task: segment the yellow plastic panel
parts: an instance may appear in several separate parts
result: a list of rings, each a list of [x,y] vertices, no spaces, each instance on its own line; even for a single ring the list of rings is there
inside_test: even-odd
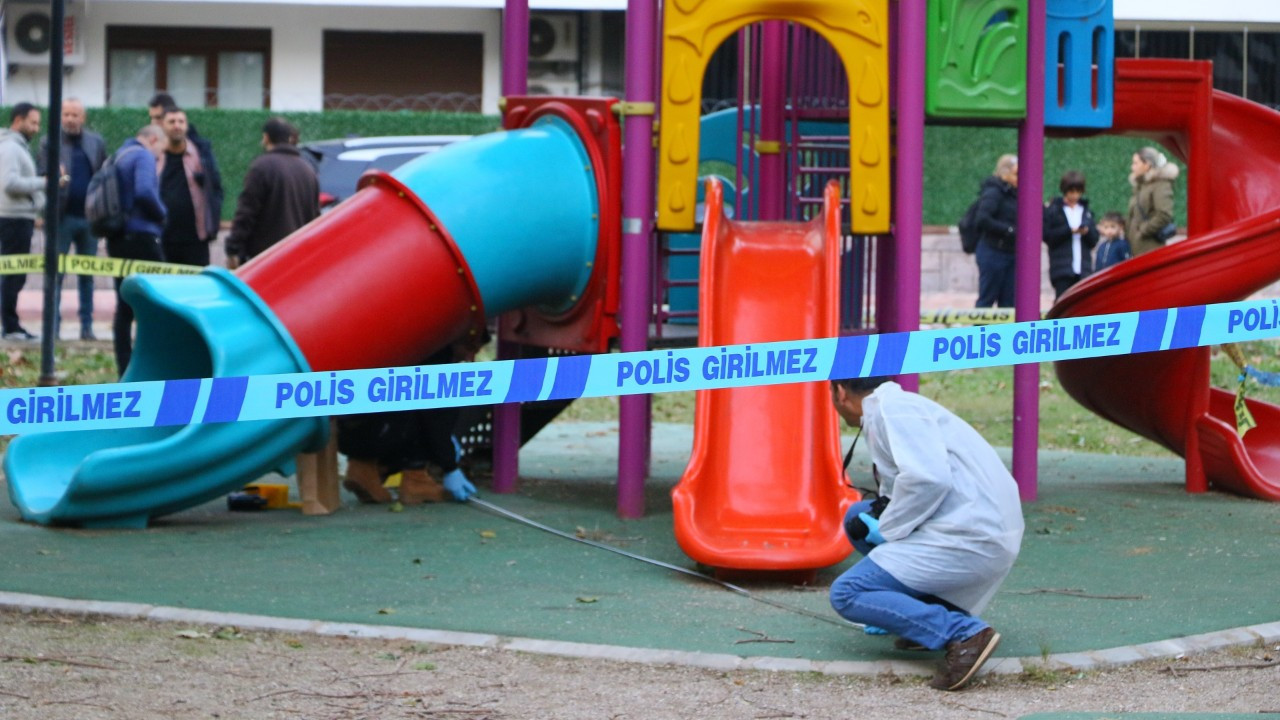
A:
[[[822,35],[840,55],[849,79],[852,232],[859,234],[876,234],[888,232],[891,214],[888,91],[888,0],[665,0],[661,97],[658,205],[658,227],[667,230],[690,230],[694,228],[702,78],[712,53],[727,38],[743,26],[767,20],[784,20],[804,24]]]

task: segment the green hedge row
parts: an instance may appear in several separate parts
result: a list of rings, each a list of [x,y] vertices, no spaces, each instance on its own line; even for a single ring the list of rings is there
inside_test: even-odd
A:
[[[992,172],[998,155],[1017,150],[1016,130],[1008,128],[980,128],[949,126],[928,126],[925,137],[924,223],[935,225],[954,225],[975,196],[981,180]],[[1102,136],[1082,139],[1047,139],[1044,178],[1046,197],[1056,194],[1060,174],[1072,168],[1086,173],[1091,204],[1096,213],[1114,209],[1125,212],[1130,192],[1127,178],[1131,156],[1144,142],[1130,138]],[[497,116],[458,113],[342,111],[280,113],[299,128],[303,142],[352,136],[431,134],[475,134],[493,131],[500,126]],[[231,218],[245,173],[250,162],[260,153],[261,126],[272,113],[266,110],[193,109],[187,113],[202,135],[211,140],[223,175],[226,195],[224,218]],[[89,110],[89,126],[103,135],[110,148],[115,148],[147,121],[146,108],[93,108]],[[1185,225],[1185,176],[1175,185],[1178,224]]]
[[[498,116],[459,113],[394,111],[384,112],[345,110],[314,112],[291,112],[275,113],[265,110],[190,109],[188,113],[189,122],[196,125],[201,135],[210,140],[223,177],[225,194],[223,217],[229,220],[233,215],[244,176],[251,161],[261,153],[261,127],[271,115],[281,115],[298,127],[302,142],[359,136],[438,134],[465,135],[491,132],[501,125]],[[89,127],[103,135],[109,149],[117,148],[149,120],[146,107],[132,108],[91,108],[87,111]],[[8,118],[7,106],[2,116]]]
[[[925,136],[924,223],[928,224],[955,225],[976,196],[981,181],[993,172],[1000,154],[1017,152],[1017,131],[1011,128],[979,128],[952,126],[927,126]],[[1128,180],[1132,155],[1143,146],[1155,143],[1137,138],[1110,136],[1097,136],[1086,138],[1049,138],[1045,140],[1044,189],[1046,199],[1057,194],[1061,175],[1068,170],[1080,170],[1086,175],[1087,192],[1091,208],[1097,215],[1112,209],[1126,215],[1131,189]],[[1178,224],[1185,227],[1186,166],[1178,162],[1182,172],[1175,186],[1175,213]]]

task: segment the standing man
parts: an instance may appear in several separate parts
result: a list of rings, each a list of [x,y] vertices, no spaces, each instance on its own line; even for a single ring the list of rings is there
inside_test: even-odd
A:
[[[269,119],[263,127],[262,146],[267,151],[252,162],[247,172],[230,233],[226,240],[227,266],[233,269],[264,251],[319,215],[319,185],[314,169],[301,155],[295,144],[296,130],[290,123],[279,117]]]
[[[219,171],[210,144],[202,138],[189,138],[186,112],[172,106],[164,110],[161,125],[167,138],[167,145],[156,165],[161,197],[168,210],[168,217],[161,239],[165,261],[197,266],[208,266],[210,259],[209,245],[217,236],[223,199],[223,190]]]
[[[832,382],[833,403],[842,419],[866,432],[880,498],[854,503],[843,522],[851,543],[865,557],[833,582],[830,593],[832,606],[843,618],[898,635],[898,649],[945,650],[945,663],[930,685],[936,689],[952,691],[964,688],[993,653],[1001,636],[979,616],[997,592],[1019,554],[1024,525],[1017,485],[991,446],[967,423],[932,400],[905,390],[887,378],[857,378]]]
[[[0,130],[0,233],[0,255],[30,254],[35,219],[44,206],[45,178],[37,174],[29,143],[39,132],[42,114],[30,103],[20,102],[11,109],[9,129]],[[0,316],[2,335],[5,340],[33,341],[39,339],[20,325],[17,310],[18,295],[26,282],[26,274],[0,276]]]
[[[62,103],[61,120],[62,132],[60,158],[69,180],[59,195],[58,252],[66,255],[73,246],[78,255],[94,257],[97,253],[98,241],[90,231],[85,214],[85,199],[90,178],[104,163],[106,156],[104,141],[100,135],[85,128],[86,116],[84,105],[78,98],[68,98]],[[77,278],[79,293],[80,340],[97,340],[92,328],[93,310],[94,277],[80,274]],[[39,174],[47,174],[48,139],[46,135],[41,141],[39,157]],[[55,330],[60,327],[61,291],[55,294]],[[63,284],[63,275],[59,273],[57,285],[60,291]]]
[[[128,140],[114,155],[119,180],[122,207],[128,208],[128,217],[122,233],[107,238],[108,256],[118,258],[159,261],[163,258],[159,239],[166,222],[166,209],[160,196],[156,173],[156,164],[166,148],[166,136],[159,126],[149,124],[140,129],[135,138]],[[116,292],[116,308],[113,324],[113,343],[118,372],[123,376],[131,358],[134,312],[119,294],[123,278],[116,277],[114,281]]]

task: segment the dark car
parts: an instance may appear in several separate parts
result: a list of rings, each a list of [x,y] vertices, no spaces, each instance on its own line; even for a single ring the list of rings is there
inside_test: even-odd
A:
[[[395,136],[337,139],[306,143],[301,146],[302,153],[316,168],[320,189],[320,203],[322,210],[329,208],[356,192],[359,177],[367,170],[377,169],[389,172],[420,156],[437,150],[451,143],[470,138],[465,135],[424,135],[420,136]]]

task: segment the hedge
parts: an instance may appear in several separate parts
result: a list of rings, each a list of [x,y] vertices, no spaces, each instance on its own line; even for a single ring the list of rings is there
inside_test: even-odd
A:
[[[954,225],[975,196],[981,180],[991,173],[999,155],[1017,150],[1016,130],[1010,128],[927,126],[925,137],[924,223],[934,225]],[[1124,212],[1130,193],[1127,177],[1131,155],[1145,143],[1135,138],[1102,136],[1078,139],[1046,139],[1044,183],[1046,198],[1056,194],[1060,174],[1072,168],[1086,173],[1092,209],[1099,213],[1114,209]],[[493,131],[500,126],[497,116],[459,113],[339,110],[335,111],[279,113],[299,128],[303,142],[354,136],[429,134],[475,134]],[[224,219],[233,215],[242,180],[250,162],[260,153],[261,126],[273,112],[266,110],[189,109],[189,120],[211,141],[223,175],[226,195]],[[147,121],[146,108],[89,108],[89,126],[103,135],[110,148],[115,148]],[[1181,180],[1175,184],[1177,222],[1185,226],[1185,169]]]
[[[462,113],[395,111],[382,112],[349,110],[276,113],[266,110],[189,109],[187,113],[189,122],[196,126],[201,135],[210,140],[223,177],[225,197],[223,217],[228,220],[234,215],[236,203],[248,165],[261,153],[261,129],[266,120],[275,114],[284,117],[298,127],[302,142],[359,136],[436,134],[467,135],[494,131],[501,125],[498,116]],[[147,108],[100,107],[87,109],[89,128],[102,134],[109,148],[116,149],[149,120]],[[4,107],[2,116],[8,118],[8,108]]]

